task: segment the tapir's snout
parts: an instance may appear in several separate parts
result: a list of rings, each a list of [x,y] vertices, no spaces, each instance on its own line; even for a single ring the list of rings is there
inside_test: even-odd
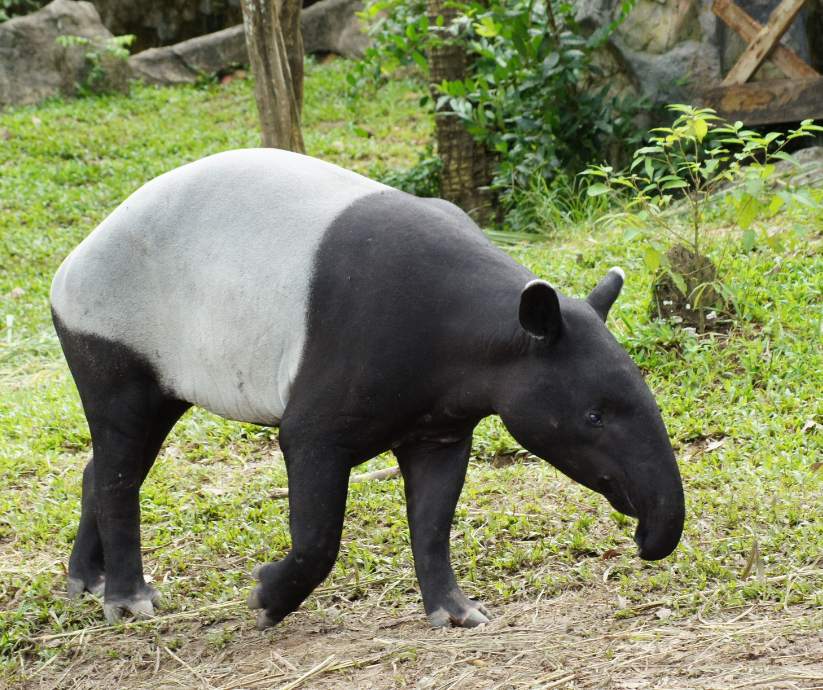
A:
[[[648,497],[642,508],[638,512],[639,521],[634,538],[639,550],[639,556],[645,560],[657,560],[665,558],[674,551],[681,538],[685,517],[685,509],[683,491],[679,475],[675,470],[676,482],[671,482],[670,486]]]
[[[629,488],[608,476],[601,476],[598,480],[595,489],[607,499],[614,509],[623,514],[639,520],[634,539],[639,549],[639,556],[645,560],[658,560],[666,557],[675,549],[681,537],[685,518],[684,498],[681,480],[673,457],[665,465],[666,473],[648,473],[646,481],[638,480]]]

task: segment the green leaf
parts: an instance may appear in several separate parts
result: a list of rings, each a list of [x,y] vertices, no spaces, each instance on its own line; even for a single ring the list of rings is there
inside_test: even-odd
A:
[[[588,197],[593,197],[600,196],[609,192],[611,188],[607,185],[602,183],[596,183],[589,186],[586,191]]]
[[[660,267],[663,257],[661,253],[653,247],[649,246],[644,249],[643,257],[644,263],[650,271],[655,272]]]
[[[759,205],[753,197],[746,196],[738,208],[737,223],[744,230],[750,227],[757,215],[759,210]]]
[[[742,245],[743,251],[747,253],[751,252],[754,248],[756,243],[756,236],[754,230],[749,228],[744,231],[742,238]]]
[[[687,285],[683,277],[680,273],[675,271],[669,270],[668,273],[675,285],[682,295],[686,296],[688,291]]]
[[[646,158],[644,162],[644,169],[649,180],[652,180],[654,177],[654,168],[652,159]]]
[[[706,121],[702,119],[696,119],[692,124],[692,129],[695,136],[699,142],[702,142],[708,132],[708,125]]]
[[[771,200],[768,207],[767,211],[770,216],[774,215],[784,204],[784,199],[779,196],[780,195],[775,195]]]
[[[476,33],[483,37],[490,38],[497,36],[501,27],[495,23],[491,17],[485,16],[480,22],[475,24],[474,26]]]

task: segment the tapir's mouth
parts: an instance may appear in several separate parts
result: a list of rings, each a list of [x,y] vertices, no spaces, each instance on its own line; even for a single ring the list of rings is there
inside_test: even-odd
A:
[[[630,517],[638,518],[638,524],[635,531],[634,540],[637,545],[640,558],[647,560],[658,560],[666,557],[673,551],[679,540],[683,525],[682,504],[682,496],[680,500],[680,507],[668,515],[662,514],[655,515],[646,511],[641,514],[619,482],[607,476],[598,478],[597,489],[607,499],[614,509]]]
[[[682,533],[684,516],[681,504],[666,514],[660,514],[641,517],[635,532],[634,539],[637,545],[640,558],[647,560],[659,560],[665,558],[673,552],[679,542]]]
[[[630,517],[637,518],[639,513],[630,499],[627,494],[617,482],[608,477],[603,477],[598,480],[598,491],[607,499],[614,509],[621,513]]]

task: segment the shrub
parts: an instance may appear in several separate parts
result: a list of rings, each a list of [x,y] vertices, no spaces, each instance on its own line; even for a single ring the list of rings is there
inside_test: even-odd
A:
[[[536,185],[550,183],[556,176],[573,175],[608,151],[614,164],[618,164],[642,135],[633,118],[642,103],[612,95],[606,85],[597,85],[601,73],[593,57],[632,6],[634,0],[625,0],[619,20],[588,37],[575,23],[573,5],[566,3],[536,2],[532,0],[497,0],[454,3],[461,13],[446,31],[440,22],[432,25],[420,0],[406,3],[395,0],[377,0],[369,5],[364,15],[374,21],[371,32],[374,42],[358,70],[350,76],[350,84],[359,92],[379,84],[396,68],[414,65],[428,76],[428,53],[432,47],[445,42],[457,42],[468,52],[470,67],[465,78],[436,85],[434,107],[441,109],[447,106],[464,122],[467,130],[493,154],[498,162],[492,184],[507,210],[512,211]],[[520,229],[528,213],[509,213],[509,225]]]
[[[46,5],[51,0],[0,0],[0,23],[15,16],[24,15],[37,10]]]
[[[658,272],[653,310],[660,316],[676,316],[683,324],[706,330],[706,315],[726,307],[722,297],[731,294],[717,270],[704,254],[707,215],[721,205],[732,223],[742,231],[739,246],[739,251],[750,252],[759,240],[775,246],[780,242],[780,234],[762,228],[758,238],[754,221],[773,218],[778,212],[795,205],[815,206],[807,189],[793,187],[790,179],[778,179],[775,162],[795,163],[785,149],[788,143],[801,137],[812,137],[823,128],[808,119],[787,133],[773,132],[763,133],[745,128],[742,122],[729,123],[719,118],[713,109],[676,104],[668,108],[677,115],[672,125],[653,129],[649,144],[636,150],[628,170],[617,171],[610,165],[590,166],[585,175],[601,180],[588,187],[587,194],[594,198],[609,194],[624,197],[624,211],[604,217],[606,221],[624,225],[628,242],[642,239],[644,260],[650,269]]]

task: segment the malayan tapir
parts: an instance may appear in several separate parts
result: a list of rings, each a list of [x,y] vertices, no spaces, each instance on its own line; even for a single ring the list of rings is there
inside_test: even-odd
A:
[[[678,468],[658,407],[640,372],[604,325],[625,278],[619,269],[610,270],[584,301],[566,297],[494,246],[467,215],[447,201],[414,197],[318,159],[276,149],[249,149],[217,154],[160,175],[130,196],[66,258],[52,282],[51,303],[55,326],[88,420],[94,453],[84,472],[81,518],[69,565],[68,592],[104,594],[104,615],[111,623],[125,615],[152,616],[158,593],[145,582],[141,557],[139,491],[170,428],[194,404],[230,419],[277,427],[288,473],[291,549],[284,559],[255,570],[259,583],[248,599],[261,629],[277,623],[296,608],[330,572],[339,550],[350,471],[354,466],[385,451],[393,450],[402,472],[415,566],[427,617],[433,626],[472,626],[487,622],[488,611],[460,591],[449,558],[450,527],[467,468],[473,429],[486,415],[498,414],[518,442],[578,482],[604,495],[616,510],[639,519],[635,537],[642,559],[663,559],[678,545],[684,520],[684,498]]]

